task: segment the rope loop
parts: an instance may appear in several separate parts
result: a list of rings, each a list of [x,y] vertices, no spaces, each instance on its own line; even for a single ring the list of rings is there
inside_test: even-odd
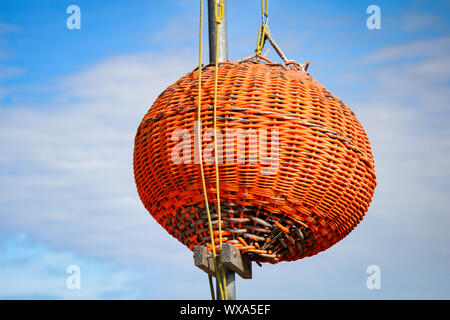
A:
[[[261,54],[262,51],[265,43],[266,37],[267,24],[264,24],[260,26],[258,33],[256,49],[255,50],[256,54]]]
[[[220,25],[223,18],[223,16],[224,0],[216,0],[215,3],[215,22]]]
[[[267,24],[268,20],[268,0],[265,0],[265,4],[264,5],[264,0],[261,0],[262,19],[262,25]]]
[[[261,13],[262,13],[261,17],[262,21],[261,26],[260,26],[258,31],[257,42],[255,52],[256,54],[260,55],[263,49],[265,42],[266,38],[266,34],[268,27],[268,0],[261,0]]]

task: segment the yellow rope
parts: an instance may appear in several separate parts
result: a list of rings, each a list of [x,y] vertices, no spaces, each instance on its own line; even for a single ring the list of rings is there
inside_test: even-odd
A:
[[[214,98],[213,117],[214,146],[215,162],[216,193],[217,201],[218,224],[219,232],[219,251],[222,252],[222,240],[221,213],[220,194],[219,177],[218,158],[217,135],[217,118],[216,114],[217,108],[217,97],[218,77],[219,43],[219,26],[223,17],[224,0],[218,0],[215,5],[216,38],[215,66]],[[222,284],[225,297],[224,300],[228,300],[227,291],[226,278],[224,269],[222,263],[219,263],[222,279]]]
[[[261,54],[261,53],[263,49],[266,38],[266,36],[268,29],[268,24],[267,26],[268,20],[268,0],[265,0],[265,4],[264,5],[264,0],[261,0],[262,19],[262,23],[260,27],[258,32],[256,49],[255,50],[256,54]]]
[[[265,18],[266,17],[268,16],[268,0],[265,0],[265,4],[264,5],[264,0],[261,0],[261,4],[262,14]]]
[[[205,206],[207,214],[213,254],[214,266],[215,266],[216,278],[220,279],[219,274],[217,263],[217,258],[215,245],[215,241],[213,233],[211,218],[207,194],[202,155],[201,127],[201,90],[202,78],[201,80],[202,72],[202,39],[203,17],[203,0],[200,0],[200,17],[199,40],[199,47],[198,88],[198,110],[197,108],[198,116],[198,142],[199,158],[201,175],[203,190],[205,201]],[[212,299],[215,300],[214,294],[214,290],[212,286],[212,280],[209,275],[209,281]],[[224,300],[224,295],[221,282],[220,280],[218,282],[221,295]],[[219,219],[219,229],[221,223]]]

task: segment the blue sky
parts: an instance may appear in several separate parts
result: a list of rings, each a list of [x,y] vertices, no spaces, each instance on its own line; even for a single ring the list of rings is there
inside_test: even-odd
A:
[[[135,190],[132,167],[133,140],[138,124],[159,93],[197,65],[199,1],[44,1],[1,0],[0,5],[0,298],[99,299],[209,299],[207,276],[193,267],[192,253],[165,232],[144,209]],[[346,103],[356,114],[368,133],[374,153],[378,184],[372,204],[363,222],[346,238],[325,252],[300,261],[255,267],[253,280],[238,280],[238,298],[257,299],[418,299],[450,298],[450,235],[449,167],[450,157],[449,107],[450,99],[450,4],[445,1],[289,1],[270,1],[269,22],[272,34],[289,58],[300,62],[311,61],[310,74]],[[253,54],[260,20],[260,0],[228,0],[229,59],[236,60]],[[75,3],[81,8],[81,30],[66,29],[66,7]],[[381,30],[368,30],[366,8],[373,3],[381,8]],[[66,285],[68,265],[79,265],[81,272],[81,290],[69,290]],[[367,266],[377,264],[381,271],[381,290],[367,290]],[[207,60],[207,39],[205,26],[204,55]],[[268,57],[277,61],[272,49]]]

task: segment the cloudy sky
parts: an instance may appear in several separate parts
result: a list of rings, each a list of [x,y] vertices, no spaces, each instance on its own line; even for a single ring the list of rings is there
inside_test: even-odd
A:
[[[0,299],[63,299],[210,299],[207,276],[193,266],[192,253],[163,230],[144,209],[136,192],[132,168],[132,150],[137,126],[158,94],[197,65],[199,1],[133,1],[1,0],[0,5]],[[271,33],[289,58],[300,62],[311,61],[310,74],[346,103],[356,114],[368,133],[374,152],[378,184],[371,207],[362,223],[346,238],[326,251],[308,259],[275,265],[254,266],[253,280],[237,280],[238,299],[450,299],[450,184],[450,90],[450,4],[445,1],[271,1],[269,10]],[[228,0],[229,59],[236,60],[253,54],[260,20],[260,0]],[[378,5],[381,10],[381,30],[369,30],[366,25],[368,5]],[[81,29],[68,30],[66,8],[74,3],[81,8]],[[366,285],[369,265],[378,265],[381,272],[381,289],[369,290]],[[81,288],[72,291],[66,286],[70,264],[80,266]],[[271,51],[268,57],[278,59]]]

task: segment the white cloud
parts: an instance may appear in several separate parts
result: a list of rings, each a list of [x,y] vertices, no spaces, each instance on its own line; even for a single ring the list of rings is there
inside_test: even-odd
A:
[[[5,35],[18,32],[22,29],[16,25],[4,23],[5,22],[0,21],[0,59],[6,59],[10,57],[11,56],[11,52],[10,51],[7,47],[5,39]]]
[[[4,66],[0,65],[0,81],[7,79],[16,77],[21,75],[26,71],[24,70],[26,69],[12,66]]]
[[[446,234],[446,229],[450,223],[450,202],[448,197],[450,176],[450,130],[448,126],[450,119],[449,107],[450,97],[448,82],[450,78],[450,38],[444,37],[439,39],[419,41],[383,48],[364,59],[365,67],[372,66],[361,81],[373,84],[371,89],[366,95],[366,100],[351,102],[359,108],[357,113],[367,130],[374,149],[376,170],[378,178],[378,184],[375,197],[376,213],[393,223],[409,234],[419,234],[436,244],[428,249],[434,252],[440,250],[438,246],[438,234]],[[450,259],[448,251],[445,256]],[[372,62],[383,62],[373,65]]]
[[[158,260],[154,268],[164,261],[177,261],[177,256],[189,253],[176,240],[166,234],[141,205],[135,187],[132,166],[132,155],[135,133],[142,118],[159,93],[178,78],[194,68],[195,59],[189,59],[187,53],[183,52],[178,55],[134,55],[112,58],[73,76],[59,79],[58,87],[63,90],[63,94],[41,108],[11,107],[1,109],[0,126],[1,165],[0,200],[2,228],[28,231],[38,238],[57,247],[69,247],[94,256],[108,257],[131,264]],[[167,246],[159,245],[167,241]]]
[[[12,33],[16,33],[21,30],[18,26],[11,24],[7,24],[0,21],[0,84],[5,80],[6,80],[20,76],[25,73],[26,70],[24,68],[6,64],[8,59],[12,57],[13,53],[8,47],[6,43],[5,35]],[[4,97],[6,97],[10,89],[0,86],[0,104]]]
[[[0,299],[7,299],[129,299],[139,298],[140,293],[136,291],[135,283],[141,275],[134,270],[119,268],[105,261],[86,260],[65,251],[56,251],[35,243],[23,233],[13,236],[3,237],[0,247]],[[77,265],[80,269],[81,287],[77,290],[70,290],[66,285],[66,280],[72,275],[66,272],[69,265]]]
[[[436,15],[428,13],[422,12],[405,12],[402,18],[402,29],[409,32],[420,31],[434,26],[442,20],[442,18]]]
[[[381,48],[365,57],[362,61],[365,63],[392,62],[397,62],[406,58],[426,57],[435,56],[441,57],[446,55],[450,49],[450,37],[440,37],[442,38],[429,39],[418,41],[401,43]]]
[[[17,32],[21,30],[21,28],[16,25],[11,24],[2,22],[0,20],[0,34],[8,33]]]
[[[179,46],[181,42],[190,41],[195,41],[198,37],[198,28],[199,18],[197,15],[188,14],[178,15],[170,18],[162,29],[152,34],[152,40],[162,43],[175,43]],[[207,19],[204,15],[204,24],[207,25]],[[207,38],[207,32],[203,35]]]

